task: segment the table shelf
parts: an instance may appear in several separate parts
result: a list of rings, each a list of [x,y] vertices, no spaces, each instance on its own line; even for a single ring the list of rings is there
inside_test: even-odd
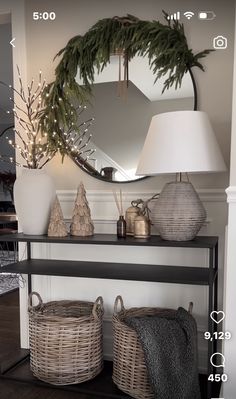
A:
[[[178,266],[155,265],[122,263],[100,262],[76,261],[32,259],[30,259],[10,264],[1,269],[2,272],[32,275],[64,276],[109,279],[127,280],[157,282],[202,285],[209,285],[210,281],[215,277],[216,271],[205,268],[185,266],[186,267]]]
[[[60,237],[49,237],[45,235],[26,235],[22,233],[17,233],[13,234],[9,234],[0,236],[0,241],[16,242],[37,243],[44,243],[75,244],[109,245],[134,246],[141,246],[162,247],[197,248],[208,248],[210,249],[215,247],[218,241],[218,237],[214,236],[197,236],[194,240],[188,241],[168,241],[164,240],[159,236],[152,236],[146,239],[138,239],[131,236],[127,236],[126,238],[117,238],[117,235],[113,234],[96,234],[90,237],[78,237],[74,236]]]

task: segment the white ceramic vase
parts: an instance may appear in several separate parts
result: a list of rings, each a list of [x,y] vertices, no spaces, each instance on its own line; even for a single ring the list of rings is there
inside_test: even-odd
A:
[[[44,170],[40,169],[24,169],[21,176],[16,179],[14,186],[14,202],[20,228],[24,234],[33,235],[41,235],[47,232],[52,202],[54,201],[56,194],[55,187],[52,178],[46,174]]]

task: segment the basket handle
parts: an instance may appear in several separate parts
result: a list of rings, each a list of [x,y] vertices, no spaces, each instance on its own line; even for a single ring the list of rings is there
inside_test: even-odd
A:
[[[92,311],[92,314],[95,320],[98,320],[98,310],[99,306],[102,312],[102,315],[104,311],[103,302],[103,298],[100,296],[99,296],[94,303]]]
[[[193,302],[189,302],[188,311],[191,316],[193,312]]]
[[[43,304],[42,298],[41,297],[39,293],[35,292],[31,292],[29,295],[28,302],[28,306],[29,310],[31,310],[37,307],[41,308]],[[32,299],[34,295],[38,298],[39,304],[35,306],[32,305]]]
[[[119,304],[121,309],[120,310],[120,311],[124,311],[125,309],[123,299],[121,295],[118,295],[115,300],[114,307],[114,314],[118,314],[119,313],[118,308]]]

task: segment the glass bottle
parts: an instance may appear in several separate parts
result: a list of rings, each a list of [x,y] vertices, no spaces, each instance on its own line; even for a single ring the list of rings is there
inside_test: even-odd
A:
[[[125,238],[126,236],[126,222],[123,215],[121,215],[120,214],[119,219],[117,222],[117,237],[120,238]]]

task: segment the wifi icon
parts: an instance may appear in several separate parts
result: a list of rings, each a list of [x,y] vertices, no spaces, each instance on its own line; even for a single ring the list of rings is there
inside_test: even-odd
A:
[[[195,15],[194,12],[188,11],[184,13],[184,16],[189,20]]]

